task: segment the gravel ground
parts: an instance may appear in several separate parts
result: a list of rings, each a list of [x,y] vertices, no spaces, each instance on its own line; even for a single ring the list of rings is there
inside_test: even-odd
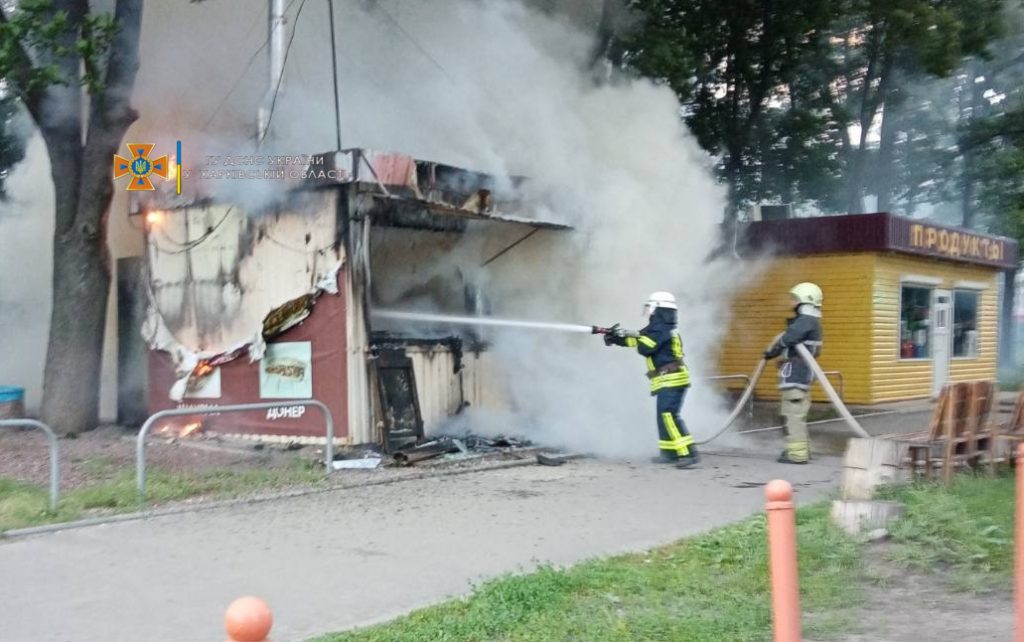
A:
[[[147,441],[147,468],[170,472],[198,472],[217,469],[242,470],[260,468],[281,468],[294,465],[298,461],[321,461],[323,451],[317,446],[308,446],[295,450],[287,450],[281,445],[268,445],[258,450],[250,441],[229,440],[201,435],[192,438],[173,440],[160,438]],[[65,491],[107,481],[121,473],[135,470],[136,431],[115,426],[106,426],[71,439],[60,439],[61,489]],[[46,439],[39,430],[0,430],[0,478],[8,478],[41,486],[48,484],[49,474]],[[343,486],[351,486],[366,482],[417,477],[428,471],[443,469],[469,469],[498,462],[533,458],[536,450],[520,449],[494,452],[462,458],[440,458],[422,461],[410,467],[383,467],[372,470],[346,470],[335,473],[332,481]]]
[[[123,471],[135,470],[135,432],[114,426],[109,426],[79,435],[76,439],[59,439],[61,467],[61,488],[67,490],[109,480]],[[153,468],[171,472],[198,471],[227,467],[236,469],[275,466],[286,466],[304,452],[257,451],[252,448],[233,447],[213,448],[205,441],[169,443],[167,439],[150,441],[147,447],[147,461]],[[25,429],[0,431],[0,476],[38,485],[45,485],[49,478],[47,443],[41,431]],[[312,454],[312,449],[307,447],[306,452]]]

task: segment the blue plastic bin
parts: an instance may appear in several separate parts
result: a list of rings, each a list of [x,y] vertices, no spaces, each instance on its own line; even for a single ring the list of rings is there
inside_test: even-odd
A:
[[[20,418],[24,416],[24,388],[11,386],[0,386],[0,419]]]

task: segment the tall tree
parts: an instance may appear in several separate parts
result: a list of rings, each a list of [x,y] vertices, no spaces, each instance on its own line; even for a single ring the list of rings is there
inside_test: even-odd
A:
[[[749,197],[748,187],[758,182],[757,133],[764,129],[770,107],[807,59],[820,51],[833,16],[831,0],[791,3],[774,0],[634,0],[631,6],[645,14],[646,21],[641,29],[618,45],[625,51],[621,58],[640,73],[658,79],[671,86],[686,107],[686,119],[700,144],[720,159],[719,170],[729,189],[729,216],[733,216]],[[785,121],[795,126],[802,118]]]
[[[840,72],[834,85],[833,117],[848,132],[843,147],[847,187],[846,210],[857,213],[864,211],[864,198],[867,193],[878,193],[880,204],[891,205],[894,186],[886,180],[870,189],[868,168],[874,145],[869,136],[879,127],[880,138],[877,157],[881,176],[893,177],[894,146],[897,140],[897,120],[900,108],[906,97],[905,85],[922,76],[946,76],[959,66],[964,56],[981,52],[998,32],[1000,0],[851,0],[843,12],[844,18],[834,27]]]
[[[1002,0],[819,0],[794,4],[748,0],[633,0],[632,7],[647,15],[643,28],[618,43],[626,63],[638,72],[671,85],[683,102],[686,120],[703,147],[718,158],[721,176],[729,186],[731,212],[751,201],[778,200],[813,206],[825,211],[864,212],[866,195],[876,195],[881,210],[917,205],[938,194],[938,186],[949,187],[941,173],[949,173],[952,126],[927,131],[925,124],[942,125],[942,118],[921,118],[925,102],[915,95],[919,84],[950,75],[970,54],[983,61],[989,43],[1000,31]]]
[[[974,148],[978,160],[973,177],[977,184],[979,204],[986,213],[988,226],[996,231],[1013,237],[1024,242],[1024,102],[1020,101],[1010,110],[994,118],[973,123],[964,137],[962,145]]]
[[[991,55],[971,61],[964,75],[960,99],[957,146],[959,166],[959,184],[962,190],[961,221],[966,228],[979,224],[999,227],[1002,215],[1012,215],[1012,207],[1007,211],[1007,188],[1012,193],[1012,181],[1008,181],[1007,168],[1015,168],[1022,127],[1020,112],[1024,107],[1024,2],[1007,6],[1005,13],[1005,36],[990,47]]]
[[[55,219],[53,271],[53,305],[44,379],[43,419],[58,430],[69,434],[94,428],[97,422],[101,357],[110,277],[109,257],[106,242],[106,219],[112,196],[111,163],[125,133],[138,116],[129,103],[138,67],[138,46],[143,0],[116,0],[112,14],[92,11],[87,0],[21,0],[14,11],[0,10],[0,77],[17,95],[41,133],[48,151],[55,194]]]

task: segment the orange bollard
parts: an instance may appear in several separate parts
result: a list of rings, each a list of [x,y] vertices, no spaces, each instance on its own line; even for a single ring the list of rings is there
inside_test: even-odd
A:
[[[765,487],[770,563],[770,577],[772,588],[774,642],[801,642],[801,616],[800,612],[795,513],[792,500],[793,494],[792,486],[784,480],[772,480]]]
[[[259,598],[247,596],[236,599],[228,608],[225,614],[225,628],[228,635],[226,642],[270,642],[267,637],[271,629],[273,621],[272,614],[266,602]]]
[[[1024,444],[1020,444],[1017,449],[1016,467],[1016,503],[1015,526],[1015,546],[1014,603],[1015,617],[1014,638],[1015,642],[1024,642],[1024,550],[1021,549],[1024,545]]]

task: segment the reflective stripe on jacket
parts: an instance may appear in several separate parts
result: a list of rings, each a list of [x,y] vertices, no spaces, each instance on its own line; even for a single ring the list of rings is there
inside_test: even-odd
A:
[[[787,320],[787,329],[783,335],[767,353],[768,357],[782,356],[782,361],[779,367],[779,388],[808,390],[814,378],[813,372],[794,347],[802,343],[817,360],[823,346],[820,312],[811,306],[805,304],[798,307],[796,316]]]
[[[652,314],[650,324],[641,330],[636,337],[626,337],[621,344],[636,349],[646,360],[651,393],[654,394],[663,389],[689,386],[691,382],[689,372],[685,364],[682,340],[677,330],[676,311],[665,308],[659,308]],[[654,372],[667,367],[676,371],[654,375]]]

